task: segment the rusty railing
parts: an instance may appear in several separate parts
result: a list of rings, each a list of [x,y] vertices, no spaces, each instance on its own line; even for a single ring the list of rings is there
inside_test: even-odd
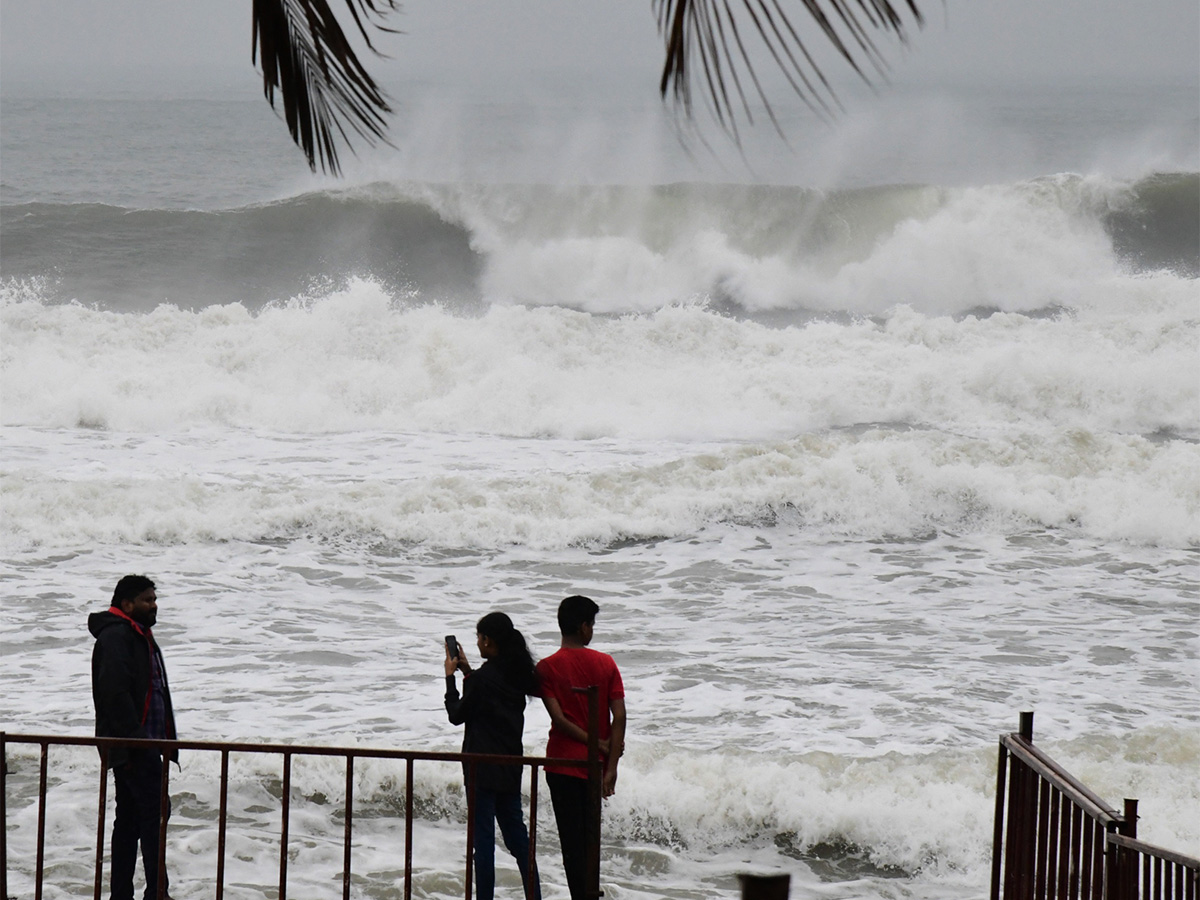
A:
[[[40,746],[34,900],[41,900],[44,882],[46,813],[50,746],[93,746],[99,750],[100,758],[94,882],[94,900],[101,899],[104,864],[109,750],[117,747],[138,748],[165,753],[173,749],[221,754],[214,900],[224,899],[228,813],[229,758],[231,753],[263,754],[282,756],[278,900],[287,900],[290,802],[293,757],[340,757],[345,759],[342,889],[343,900],[350,900],[354,811],[354,764],[356,759],[396,760],[405,762],[404,899],[411,900],[413,873],[414,767],[417,762],[460,762],[472,769],[480,763],[521,765],[530,768],[529,857],[526,863],[529,872],[535,871],[538,806],[538,772],[545,764],[586,769],[595,808],[589,810],[588,895],[599,899],[600,814],[601,772],[598,739],[599,715],[596,688],[589,690],[589,751],[587,761],[536,757],[284,744],[195,741],[168,741],[0,733],[0,900],[8,897],[8,838],[7,834],[8,774],[7,744],[30,744]],[[165,897],[167,810],[169,799],[169,765],[164,762],[162,769],[157,898]],[[474,789],[467,796],[464,899],[473,898]]]
[[[1137,840],[1137,799],[1125,799],[1123,812],[1118,812],[1033,744],[1033,712],[1022,712],[1019,732],[1001,735],[999,745],[991,887],[991,900],[1197,900],[1197,886],[1200,881],[1200,861]]]

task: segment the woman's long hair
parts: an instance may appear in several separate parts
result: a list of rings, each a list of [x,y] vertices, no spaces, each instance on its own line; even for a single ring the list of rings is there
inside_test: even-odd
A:
[[[477,633],[494,640],[500,654],[491,662],[499,666],[508,681],[528,695],[536,697],[539,693],[539,682],[535,664],[522,633],[516,629],[508,615],[502,612],[494,612],[486,615],[477,622]]]

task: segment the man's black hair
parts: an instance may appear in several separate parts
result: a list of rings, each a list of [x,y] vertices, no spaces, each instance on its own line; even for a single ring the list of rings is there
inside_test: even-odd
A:
[[[595,618],[599,610],[598,606],[594,601],[587,597],[579,595],[573,595],[566,598],[560,603],[557,614],[558,622],[562,635],[567,636],[577,635],[584,624],[594,624]]]
[[[114,589],[111,606],[120,608],[124,602],[131,601],[147,590],[155,589],[155,582],[143,575],[128,575],[121,578]]]

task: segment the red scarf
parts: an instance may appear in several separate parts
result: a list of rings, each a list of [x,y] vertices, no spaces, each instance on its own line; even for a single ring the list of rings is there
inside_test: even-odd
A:
[[[146,639],[150,656],[150,663],[153,668],[157,664],[154,658],[155,650],[151,629],[138,623],[116,606],[110,606],[109,612],[128,622],[138,634]],[[147,692],[145,700],[140,724],[144,726],[148,717],[153,689],[153,674],[150,687]]]

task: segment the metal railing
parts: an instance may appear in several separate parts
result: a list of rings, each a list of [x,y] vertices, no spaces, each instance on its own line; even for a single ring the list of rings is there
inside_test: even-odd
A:
[[[991,900],[1197,900],[1197,887],[1200,882],[1200,861],[1137,840],[1137,799],[1125,799],[1123,812],[1118,812],[1033,744],[1033,712],[1022,712],[1019,732],[1001,735],[999,745],[991,887]]]
[[[282,757],[278,900],[287,900],[289,853],[289,825],[293,757],[339,757],[345,760],[342,887],[343,900],[350,898],[354,817],[354,762],[359,759],[392,760],[405,762],[404,899],[411,900],[413,876],[414,769],[416,762],[459,762],[472,773],[478,764],[518,765],[530,768],[529,857],[526,864],[531,873],[535,867],[538,808],[538,771],[546,765],[586,769],[589,785],[588,896],[599,899],[600,814],[601,772],[598,739],[598,711],[596,688],[589,692],[589,727],[588,760],[571,760],[537,757],[266,743],[194,741],[168,741],[0,733],[0,881],[0,900],[8,899],[8,744],[38,745],[40,749],[37,801],[38,811],[34,881],[36,900],[42,899],[45,868],[46,817],[50,746],[91,746],[98,749],[100,757],[94,886],[94,900],[101,899],[104,864],[109,751],[118,747],[162,752],[165,760],[162,766],[157,897],[165,897],[165,858],[170,778],[165,758],[172,749],[220,754],[220,774],[216,864],[214,887],[215,900],[224,899],[228,817],[229,762],[231,753],[276,755]],[[474,805],[474,777],[468,779],[464,898],[471,900],[473,885]]]
[[[1108,845],[1115,862],[1115,878],[1119,879],[1118,892],[1110,895],[1131,900],[1139,898],[1153,898],[1157,900],[1196,900],[1200,889],[1200,861],[1146,843],[1136,839],[1118,834],[1109,836]]]

